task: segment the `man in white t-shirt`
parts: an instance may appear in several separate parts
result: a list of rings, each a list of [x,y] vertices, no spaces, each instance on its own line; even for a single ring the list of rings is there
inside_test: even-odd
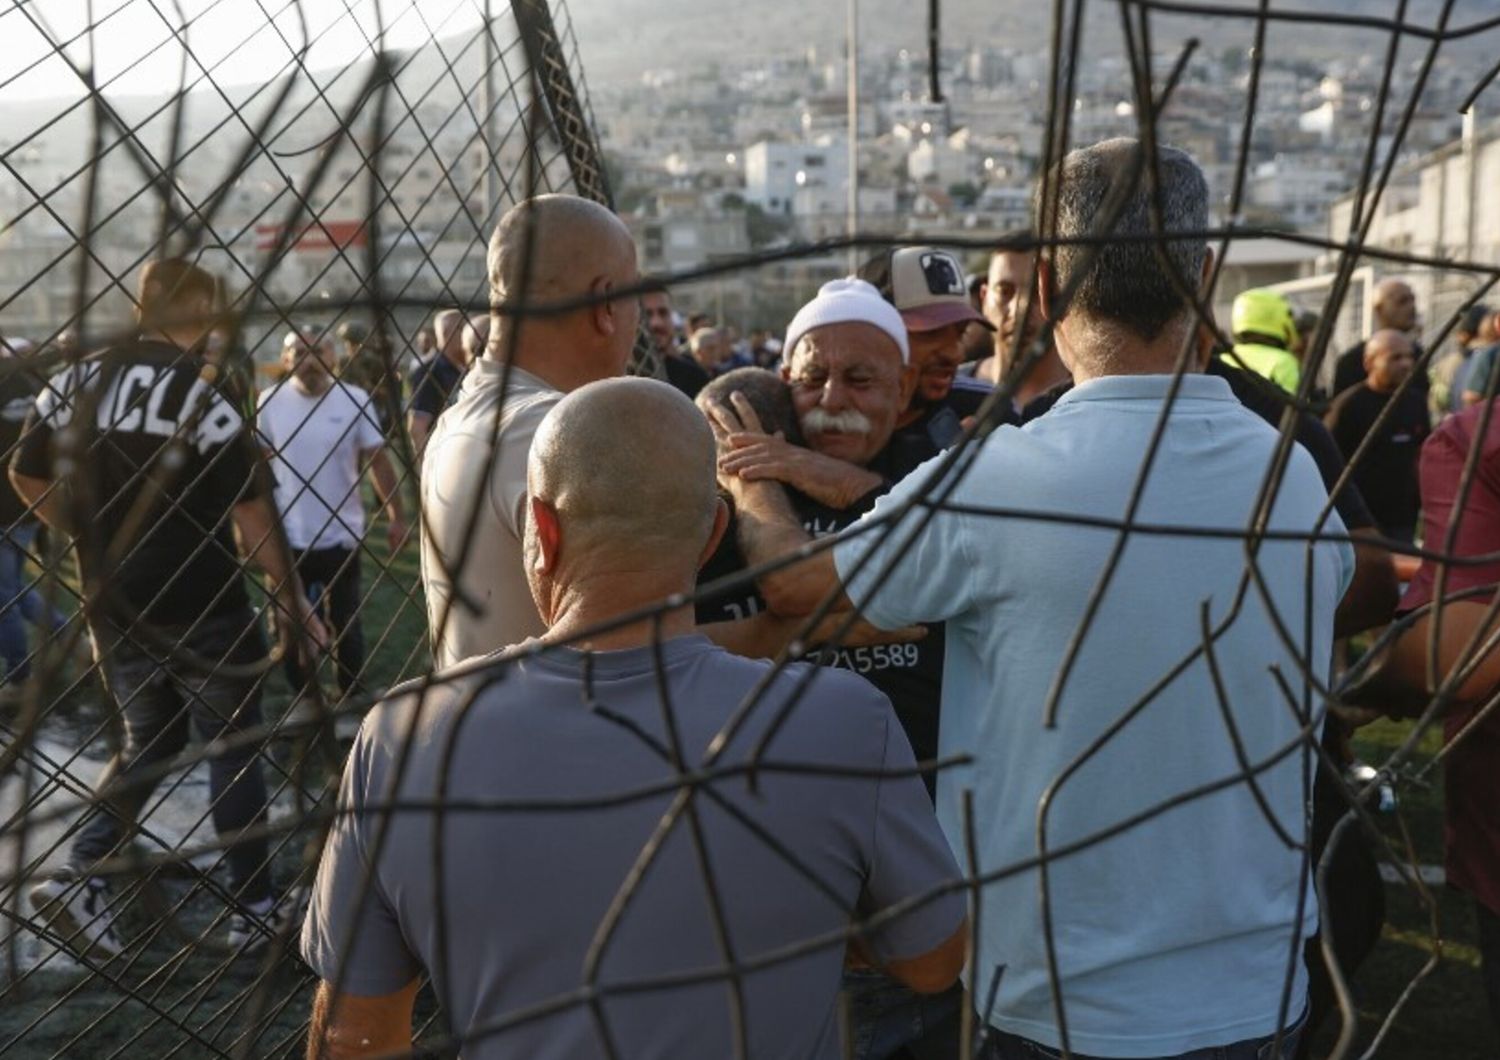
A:
[[[543,195],[516,205],[502,218],[489,243],[488,266],[493,311],[487,349],[472,365],[455,398],[435,424],[423,458],[421,484],[423,514],[422,571],[436,667],[444,668],[472,655],[494,651],[545,631],[527,583],[522,547],[525,531],[526,471],[532,436],[550,409],[567,393],[593,381],[622,374],[634,343],[640,311],[637,296],[611,297],[640,283],[634,243],[622,222],[603,206],[570,195]],[[519,307],[590,298],[599,301],[573,311],[536,315],[509,311]]]
[[[395,474],[385,448],[377,410],[367,391],[334,377],[336,363],[330,340],[315,328],[305,327],[288,332],[282,348],[285,377],[259,397],[257,427],[275,474],[277,505],[302,581],[335,637],[338,687],[344,695],[357,690],[364,661],[364,641],[358,612],[362,599],[359,551],[367,528],[360,488],[361,472],[368,469],[388,521],[387,541],[392,553],[400,548],[408,533]],[[294,690],[300,690],[313,678],[289,658],[286,673]]]

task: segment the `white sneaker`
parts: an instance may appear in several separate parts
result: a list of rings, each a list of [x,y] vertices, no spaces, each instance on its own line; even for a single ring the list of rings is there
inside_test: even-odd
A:
[[[79,955],[107,960],[119,954],[124,947],[115,929],[113,912],[109,908],[109,889],[100,881],[60,877],[43,882],[32,889],[29,895],[30,903],[48,928],[59,936],[64,945]]]
[[[243,911],[230,915],[227,942],[231,951],[238,956],[252,956],[260,953],[275,940],[290,936],[303,911],[305,891],[297,889],[283,895],[267,908],[260,910],[251,905],[240,906]]]

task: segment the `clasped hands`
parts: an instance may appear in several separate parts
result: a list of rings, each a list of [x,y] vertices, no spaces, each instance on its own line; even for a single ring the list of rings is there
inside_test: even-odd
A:
[[[732,493],[736,491],[735,478],[745,482],[775,481],[791,487],[820,503],[832,508],[846,508],[882,484],[882,476],[857,466],[787,441],[781,432],[767,432],[751,404],[742,393],[734,392],[729,397],[729,402],[709,405],[708,414],[718,445],[719,455],[718,466],[721,485]]]

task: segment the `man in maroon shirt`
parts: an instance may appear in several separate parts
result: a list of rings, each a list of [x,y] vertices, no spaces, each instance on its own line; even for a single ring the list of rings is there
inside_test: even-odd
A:
[[[1500,650],[1491,650],[1455,692],[1443,720],[1445,744],[1453,744],[1445,768],[1445,869],[1447,882],[1474,897],[1486,993],[1496,1027],[1500,1030],[1500,809],[1500,713],[1478,714],[1500,684]],[[1500,583],[1500,562],[1461,565],[1425,559],[1402,600],[1401,610],[1410,613],[1431,606],[1396,640],[1370,680],[1363,682],[1353,698],[1410,717],[1421,713],[1431,703],[1427,674],[1433,623],[1438,625],[1437,683],[1472,658],[1471,643],[1482,647],[1500,625],[1489,613]],[[1419,470],[1425,549],[1456,559],[1500,553],[1500,401],[1472,406],[1444,421],[1422,446]],[[1466,463],[1477,444],[1478,458],[1466,496],[1460,497]]]

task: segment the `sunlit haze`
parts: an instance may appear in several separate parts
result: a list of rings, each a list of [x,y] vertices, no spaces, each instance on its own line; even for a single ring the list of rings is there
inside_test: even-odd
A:
[[[94,4],[94,28],[90,34],[87,0],[52,0],[18,4],[0,13],[0,39],[6,42],[0,58],[0,100],[79,97],[88,91],[79,74],[92,68],[96,82],[112,95],[149,94],[173,90],[185,75],[188,86],[203,85],[205,73],[220,85],[258,83],[294,70],[299,59],[309,69],[337,68],[367,55],[381,35],[388,50],[416,47],[433,38],[456,35],[482,25],[483,7],[470,0],[426,0],[397,4],[352,0],[348,3],[308,3],[295,0],[181,0],[177,5],[111,0]]]

